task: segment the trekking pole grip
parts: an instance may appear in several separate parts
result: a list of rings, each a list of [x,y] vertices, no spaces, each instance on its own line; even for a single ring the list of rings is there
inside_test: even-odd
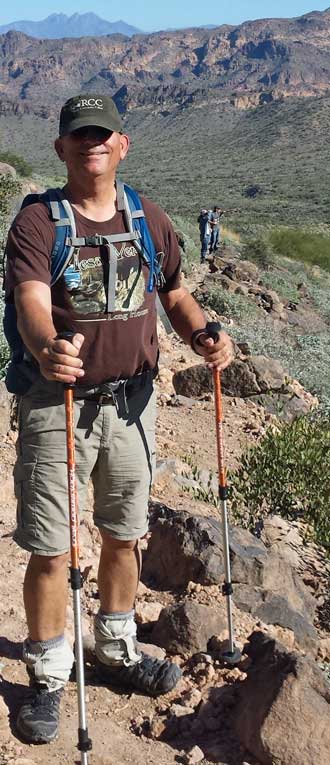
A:
[[[72,343],[72,340],[75,334],[75,332],[71,330],[72,331],[63,331],[57,334],[56,336],[56,340],[66,340]],[[69,390],[74,388],[75,387],[75,383],[64,383],[63,388],[64,386],[64,390]]]
[[[213,342],[217,342],[219,338],[219,334],[222,328],[220,322],[210,322],[212,321],[208,322],[207,323],[205,328],[208,335],[210,337],[215,341]]]

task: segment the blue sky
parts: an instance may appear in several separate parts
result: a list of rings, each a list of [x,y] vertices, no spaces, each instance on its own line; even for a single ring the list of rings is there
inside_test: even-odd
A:
[[[5,24],[12,21],[25,19],[32,20],[40,20],[52,13],[57,13],[61,12],[70,15],[76,12],[82,13],[92,11],[110,21],[123,20],[146,31],[172,27],[179,27],[208,24],[237,24],[249,19],[272,17],[291,17],[303,14],[313,10],[324,10],[329,6],[330,0],[324,3],[319,0],[266,0],[224,0],[207,4],[197,0],[169,0],[156,4],[154,0],[127,0],[122,4],[109,2],[109,0],[35,0],[28,4],[25,0],[13,0],[0,10],[0,24]]]

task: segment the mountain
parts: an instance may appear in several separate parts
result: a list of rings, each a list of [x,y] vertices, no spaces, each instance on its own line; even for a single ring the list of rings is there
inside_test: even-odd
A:
[[[210,98],[212,102],[231,103],[238,108],[252,107],[293,96],[319,95],[330,91],[330,10],[323,12],[314,12],[295,19],[270,19],[246,22],[236,27],[224,25],[211,30],[198,28],[136,35],[129,39],[120,35],[81,37],[78,46],[72,38],[37,40],[20,32],[12,31],[0,36],[0,55],[1,79],[0,112],[12,109],[19,113],[32,113],[50,117],[58,112],[58,104],[72,92],[94,90],[115,95],[122,111],[151,104],[154,108],[169,108]]]
[[[218,200],[226,207],[240,209],[240,216],[253,232],[261,222],[318,223],[329,225],[328,189],[330,102],[330,9],[323,12],[313,12],[294,19],[270,19],[246,22],[238,26],[223,25],[212,30],[198,28],[136,35],[129,39],[119,36],[80,38],[78,47],[73,39],[38,40],[13,30],[0,37],[0,64],[2,75],[0,97],[0,149],[18,153],[45,175],[62,173],[63,169],[51,150],[57,131],[59,109],[65,99],[79,92],[93,91],[112,95],[125,118],[126,127],[133,139],[132,148],[122,170],[124,178],[172,211],[196,216],[196,206]],[[245,196],[245,188],[256,183],[261,191],[255,201]]]
[[[121,34],[129,37],[141,31],[137,28],[127,24],[121,20],[114,22],[109,22],[101,18],[93,13],[75,14],[68,16],[62,13],[57,14],[55,13],[50,15],[46,19],[39,21],[33,21],[23,20],[14,22],[0,26],[0,34],[4,34],[12,30],[19,31],[33,37],[47,39],[73,38],[87,36],[100,36],[116,34]]]

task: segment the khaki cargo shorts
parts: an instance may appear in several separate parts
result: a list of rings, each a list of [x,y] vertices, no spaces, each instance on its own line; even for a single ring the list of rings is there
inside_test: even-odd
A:
[[[108,532],[115,538],[128,541],[142,537],[148,531],[148,502],[155,457],[155,426],[156,408],[155,395],[151,383],[132,395],[127,402],[129,412],[125,418],[119,416],[114,404],[98,405],[96,401],[78,400],[74,402],[77,489],[79,512],[85,508],[88,482],[92,479],[94,490],[94,524]],[[37,554],[48,556],[62,554],[70,549],[66,453],[66,427],[62,385],[41,379],[34,383],[28,394],[20,400],[19,415],[19,432],[17,460],[14,471],[15,490],[17,501],[17,528],[13,538],[24,549]]]

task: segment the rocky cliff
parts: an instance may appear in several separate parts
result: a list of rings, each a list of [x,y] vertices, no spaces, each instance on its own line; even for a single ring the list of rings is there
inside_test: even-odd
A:
[[[78,43],[75,39],[39,40],[14,31],[0,36],[1,95],[0,100],[0,113],[28,113],[46,117],[57,115],[59,102],[74,92],[91,90],[113,94],[123,111],[138,106],[152,105],[164,109],[175,103],[185,104],[210,98],[244,108],[294,95],[301,96],[321,95],[330,90],[330,51],[329,47],[330,9],[323,12],[313,12],[295,19],[270,19],[248,22],[236,27],[226,25],[211,29],[191,29],[161,32],[147,35],[136,35],[131,40],[118,35],[102,37],[81,37]]]

